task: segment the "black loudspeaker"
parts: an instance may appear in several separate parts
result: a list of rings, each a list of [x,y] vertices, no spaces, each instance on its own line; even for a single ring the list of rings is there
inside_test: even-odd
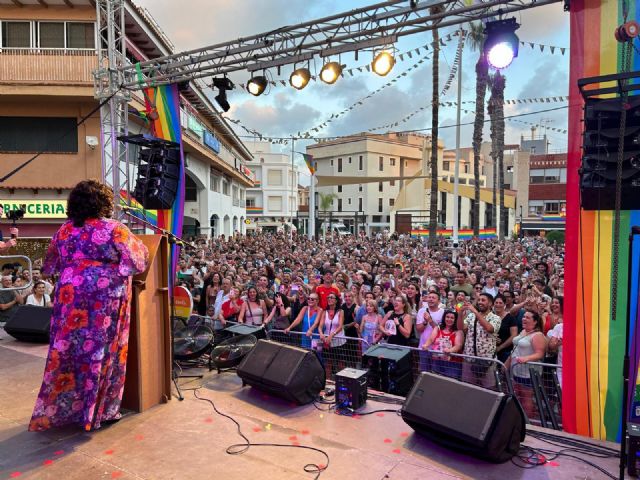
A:
[[[626,126],[623,136],[623,148],[621,186],[621,208],[625,210],[640,208],[640,96],[629,96],[624,105],[621,97],[608,99],[594,98],[586,98],[584,110],[583,154],[580,172],[581,203],[583,208],[589,210],[613,210],[615,206],[615,193],[620,135],[621,114],[626,109]]]
[[[406,348],[398,347],[391,345],[382,344],[370,347],[363,355],[363,368],[368,368],[368,386],[373,389],[396,395],[405,396],[411,388],[413,381],[411,351]]]
[[[50,321],[52,313],[52,308],[26,305],[19,307],[14,314],[6,323],[4,328],[7,333],[18,340],[27,342],[44,343],[49,343]]]
[[[464,383],[448,377],[422,372],[401,409],[402,418],[414,430],[435,442],[491,462],[500,463],[507,461],[517,453],[525,436],[525,416],[519,403],[513,396],[485,389],[475,385]]]
[[[151,148],[141,147],[139,155],[140,163],[138,167],[138,173],[133,196],[145,209],[160,210],[172,208],[178,191],[180,172],[180,150],[172,148]]]
[[[315,353],[301,348],[290,346],[267,340],[259,340],[256,346],[244,359],[237,369],[237,373],[244,383],[287,400],[300,404],[311,403],[325,386],[325,371]]]

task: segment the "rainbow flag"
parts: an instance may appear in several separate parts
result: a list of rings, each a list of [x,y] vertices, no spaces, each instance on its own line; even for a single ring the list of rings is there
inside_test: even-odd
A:
[[[567,217],[563,214],[544,214],[539,216],[539,218],[543,221],[556,221],[565,222],[566,218]]]
[[[480,229],[479,234],[479,239],[491,239],[496,238],[496,228],[490,228],[488,229]],[[469,240],[473,238],[473,229],[463,229],[458,231],[458,238],[461,240]],[[418,237],[429,237],[429,229],[413,229],[411,232],[411,236]],[[449,238],[453,236],[453,229],[438,229],[436,235]]]
[[[179,102],[179,94],[177,85],[165,85],[147,89],[145,93],[145,101],[148,118],[158,117],[151,124],[153,135],[159,138],[180,144],[181,161],[177,196],[171,210],[157,210],[157,226],[180,238],[182,234],[185,200],[184,155],[181,137],[181,132]],[[173,257],[172,274],[175,274],[178,258],[179,246],[173,245]],[[150,115],[154,110],[158,115]]]
[[[125,190],[120,190],[120,205],[127,206],[131,209],[130,213],[139,219],[144,220],[152,224],[157,226],[157,210],[145,210],[142,206],[130,193]]]
[[[262,215],[263,213],[263,207],[257,206],[250,206],[246,207],[247,214],[254,215]]]
[[[307,166],[311,174],[314,175],[316,170],[315,169],[313,165],[313,156],[309,154],[303,153],[302,154],[302,155]]]
[[[623,384],[622,375],[625,329],[628,321],[630,326],[631,392],[635,391],[638,367],[636,361],[640,352],[640,323],[636,314],[638,306],[638,270],[640,263],[640,245],[637,239],[633,250],[631,281],[631,291],[627,291],[630,225],[640,225],[640,209],[621,211],[619,254],[617,318],[611,317],[613,271],[612,266],[615,213],[610,210],[585,210],[581,208],[579,171],[582,157],[583,109],[584,103],[578,87],[578,80],[587,77],[620,73],[623,69],[623,44],[616,41],[613,32],[624,21],[623,16],[627,9],[628,20],[640,21],[640,5],[638,0],[627,2],[620,0],[572,0],[570,12],[570,48],[568,137],[566,247],[565,268],[562,408],[563,428],[569,432],[619,442]],[[640,70],[640,52],[631,49],[631,71]],[[640,423],[640,415],[636,415],[640,402],[640,395],[634,402],[630,420]],[[630,319],[626,314],[630,302]]]

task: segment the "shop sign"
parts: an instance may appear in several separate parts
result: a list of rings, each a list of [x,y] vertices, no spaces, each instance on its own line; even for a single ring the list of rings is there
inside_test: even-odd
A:
[[[17,210],[24,207],[25,213],[24,219],[40,219],[44,218],[59,219],[67,218],[66,212],[67,206],[67,199],[55,200],[14,200],[0,199],[0,203],[4,211],[5,217],[8,210]]]
[[[214,152],[219,153],[220,151],[220,143],[216,136],[212,133],[207,130],[204,130],[203,135],[203,140],[204,144],[211,148]]]

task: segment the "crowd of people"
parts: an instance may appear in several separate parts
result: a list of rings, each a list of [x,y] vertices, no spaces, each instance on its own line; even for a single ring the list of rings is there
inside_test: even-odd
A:
[[[303,346],[324,350],[325,354],[337,349],[353,349],[356,337],[367,346],[381,342],[412,346],[442,354],[454,353],[501,360],[510,369],[517,387],[531,384],[528,362],[561,361],[562,339],[562,302],[564,290],[564,247],[537,237],[503,240],[467,241],[454,249],[445,239],[430,248],[424,240],[401,235],[351,236],[331,236],[315,241],[300,236],[257,234],[212,240],[194,239],[197,247],[182,251],[176,281],[192,291],[196,313],[213,319],[221,326],[230,321],[265,326],[285,333],[298,332]]]

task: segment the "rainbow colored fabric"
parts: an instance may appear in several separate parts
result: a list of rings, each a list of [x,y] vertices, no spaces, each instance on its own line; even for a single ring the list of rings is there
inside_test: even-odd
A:
[[[130,193],[125,190],[121,190],[120,195],[120,201],[121,205],[128,206],[131,210],[131,214],[140,219],[148,222],[152,224],[157,226],[157,210],[146,210]]]
[[[302,154],[302,155],[307,166],[309,170],[312,175],[315,174],[315,170],[313,162],[313,156],[309,154],[303,153]]]
[[[622,45],[614,39],[614,29],[623,22],[623,0],[572,0],[570,14],[570,93],[567,186],[566,244],[563,361],[563,428],[570,432],[619,442],[622,399],[622,384],[623,342],[626,321],[631,322],[631,375],[632,391],[638,374],[637,356],[640,351],[638,324],[636,313],[638,304],[638,266],[640,262],[640,245],[636,244],[634,251],[631,296],[627,290],[628,237],[630,225],[640,225],[640,210],[623,211],[621,216],[618,282],[619,288],[617,318],[611,319],[612,285],[613,227],[614,211],[585,211],[580,208],[579,171],[581,160],[583,101],[577,86],[577,79],[620,72],[622,64]],[[628,20],[639,20],[639,0],[630,0],[628,4]],[[633,50],[631,71],[640,69],[640,54]],[[631,318],[626,318],[627,304],[631,300]]]
[[[496,238],[496,228],[491,228],[489,229],[481,229],[479,232],[479,239],[489,239]],[[458,238],[461,240],[469,240],[473,238],[473,229],[464,229],[458,231]],[[429,233],[429,229],[412,229],[411,232],[411,236],[420,237],[428,237]],[[437,235],[444,237],[453,237],[453,229],[441,229],[437,231]]]

